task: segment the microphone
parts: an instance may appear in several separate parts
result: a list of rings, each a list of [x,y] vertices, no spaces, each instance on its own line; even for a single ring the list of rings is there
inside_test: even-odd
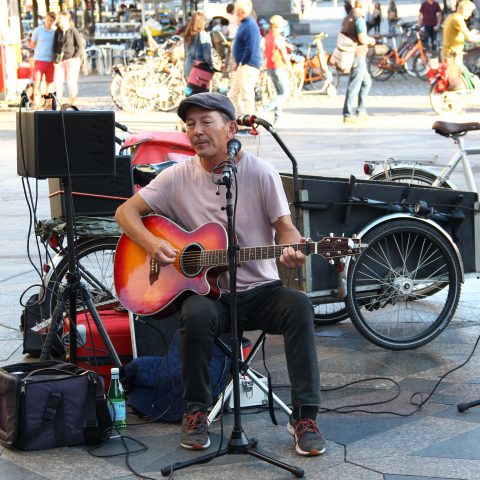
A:
[[[248,115],[238,116],[236,120],[237,124],[241,126],[254,127],[254,125],[260,125],[264,127],[266,129],[270,131],[271,128],[273,128],[271,124],[268,121],[254,115]]]
[[[243,126],[252,127],[256,119],[256,116],[252,115],[243,115],[237,117],[236,121],[238,125]]]
[[[235,139],[230,139],[227,143],[227,151],[229,159],[231,159],[235,157],[240,150],[242,145],[240,141],[239,140],[234,138]]]

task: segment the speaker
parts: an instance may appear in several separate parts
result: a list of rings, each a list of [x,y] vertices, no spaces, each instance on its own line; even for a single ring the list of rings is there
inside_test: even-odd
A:
[[[131,156],[117,156],[115,161],[116,167],[116,171],[115,175],[105,176],[99,176],[95,175],[72,177],[71,184],[73,195],[73,202],[74,212],[76,216],[84,215],[91,216],[113,216],[117,207],[122,204],[124,200],[112,198],[103,198],[103,196],[118,197],[124,197],[129,198],[134,194],[133,175],[131,164]],[[63,192],[51,195],[63,190],[62,181],[58,178],[49,178],[50,205],[52,218],[65,217],[65,204]]]
[[[17,147],[17,175],[31,177],[39,179],[74,176],[105,175],[115,175],[115,120],[113,111],[23,111],[16,114]]]

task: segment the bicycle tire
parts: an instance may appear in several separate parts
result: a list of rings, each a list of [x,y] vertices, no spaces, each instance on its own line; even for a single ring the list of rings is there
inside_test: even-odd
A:
[[[121,94],[121,84],[123,77],[119,74],[115,74],[112,76],[112,80],[110,86],[110,93],[112,100],[114,104],[117,108],[122,109]]]
[[[149,70],[143,69],[136,69],[127,72],[123,78],[120,89],[121,95],[122,108],[131,113],[138,114],[147,113],[153,110],[157,101],[158,87],[155,76],[150,74]]]
[[[437,176],[433,173],[421,169],[409,167],[395,167],[388,170],[388,175],[383,171],[369,177],[369,180],[371,180],[401,182],[417,185],[432,185],[437,180]],[[450,189],[454,187],[449,181],[444,181],[441,187]]]
[[[453,316],[457,307],[461,290],[461,267],[455,251],[447,238],[435,228],[417,220],[408,219],[391,221],[374,228],[362,237],[362,241],[368,244],[354,262],[350,262],[347,277],[347,295],[345,300],[353,324],[363,336],[377,346],[392,350],[406,350],[420,347],[434,339],[446,328]],[[442,283],[443,287],[427,294],[422,293],[431,282],[433,286]]]
[[[415,75],[416,76],[421,79],[425,80],[427,77],[428,72],[430,68],[429,64],[429,60],[430,56],[425,50],[425,55],[426,59],[425,63],[419,53],[415,56],[413,63],[413,71]]]
[[[332,80],[328,81],[323,71],[318,67],[309,66],[306,73],[305,83],[309,88],[311,90],[317,91],[318,93],[322,93],[326,92],[330,85],[337,88],[339,83],[339,74],[337,70],[331,67],[328,67],[328,70],[332,76]]]
[[[431,106],[435,113],[439,115],[447,113],[460,113],[465,107],[466,102],[467,88],[462,77],[464,88],[460,90],[440,92],[436,91],[437,80],[431,85],[429,96]]]
[[[377,55],[375,54],[367,55],[367,68],[371,76],[374,80],[381,81],[385,81],[392,77],[395,72],[393,69],[393,66],[391,60],[388,55],[390,55],[390,51],[385,55]]]
[[[332,325],[341,322],[349,317],[349,313],[346,307],[344,302],[324,303],[317,302],[315,299],[312,299],[312,303],[314,307],[314,324],[317,326],[323,326]]]
[[[476,75],[480,75],[480,47],[475,47],[467,52],[463,60],[465,67],[472,73]]]
[[[178,77],[170,79],[170,74],[166,72],[157,72],[159,88],[158,97],[155,106],[156,109],[164,112],[168,112],[176,109],[185,95],[185,90],[186,84],[184,79]]]
[[[115,252],[119,237],[100,237],[80,242],[77,246],[77,258],[80,269],[80,273],[82,282],[90,293],[94,304],[97,305],[103,302],[119,303],[115,292],[113,278],[113,257]],[[44,305],[43,306],[45,318],[49,318],[55,307],[60,291],[60,287],[66,283],[66,275],[69,268],[66,252],[62,259],[54,267],[54,271],[49,273],[45,287]]]

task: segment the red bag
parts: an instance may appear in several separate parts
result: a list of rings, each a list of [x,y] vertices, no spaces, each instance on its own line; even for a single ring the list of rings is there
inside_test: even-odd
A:
[[[188,84],[201,89],[209,90],[211,80],[214,72],[208,64],[203,62],[199,60],[194,60],[193,64],[188,80]]]
[[[105,345],[97,329],[94,321],[89,313],[78,312],[76,320],[77,324],[77,363],[79,367],[92,370],[96,372],[103,377],[105,385],[105,390],[108,391],[111,373],[111,368],[116,365],[113,365]],[[132,359],[132,344],[128,313],[124,311],[119,311],[112,309],[105,309],[98,312],[105,328],[123,365],[129,363]],[[69,326],[68,318],[66,320],[64,329],[67,331]]]

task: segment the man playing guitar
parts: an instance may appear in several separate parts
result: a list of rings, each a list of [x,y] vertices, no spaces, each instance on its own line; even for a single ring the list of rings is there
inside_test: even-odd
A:
[[[223,208],[225,201],[222,195],[216,195],[217,187],[212,181],[213,168],[227,159],[227,143],[237,132],[235,109],[228,97],[215,93],[206,92],[190,96],[181,102],[177,114],[185,122],[187,135],[196,155],[165,170],[148,185],[117,209],[116,218],[128,238],[144,250],[160,270],[178,262],[179,250],[170,242],[152,233],[144,224],[141,217],[152,212],[173,219],[190,232],[209,222],[216,222],[226,227],[227,219]],[[287,364],[292,390],[293,413],[288,423],[288,431],[294,436],[296,453],[307,456],[320,455],[325,451],[325,443],[316,421],[320,398],[320,386],[313,325],[313,307],[305,293],[281,285],[274,257],[258,261],[245,261],[238,270],[237,285],[237,311],[239,328],[245,330],[262,330],[270,334],[283,334]],[[222,295],[218,301],[208,296],[193,294],[182,301],[180,311],[181,357],[186,410],[182,423],[181,446],[190,449],[206,449],[209,445],[207,409],[212,403],[209,366],[216,337],[230,330],[229,306],[229,273],[221,273],[218,282]],[[239,247],[248,247],[257,245],[289,244],[306,242],[291,221],[289,207],[279,175],[272,165],[241,149],[235,157],[237,172],[234,187],[237,195],[236,210],[236,231]],[[286,268],[295,268],[305,263],[306,257],[299,249],[287,247],[281,252],[280,261]]]

